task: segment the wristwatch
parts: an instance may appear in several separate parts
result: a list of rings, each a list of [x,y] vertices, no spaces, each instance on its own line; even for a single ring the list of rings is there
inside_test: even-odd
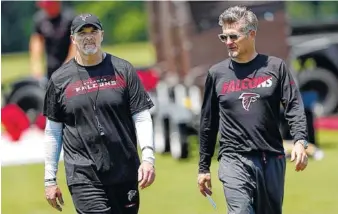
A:
[[[305,140],[297,140],[296,143],[301,143],[303,145],[304,149],[307,149],[308,147],[308,142]]]

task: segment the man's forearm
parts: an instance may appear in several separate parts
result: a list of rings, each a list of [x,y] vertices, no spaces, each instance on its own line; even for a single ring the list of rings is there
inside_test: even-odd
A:
[[[32,72],[34,76],[39,76],[43,75],[43,65],[42,60],[44,48],[43,39],[40,35],[36,34],[35,34],[31,36],[30,41],[29,47],[30,51],[30,56],[31,72]]]
[[[301,110],[301,107],[297,107],[300,108],[300,109],[291,111],[286,113],[286,118],[290,126],[290,132],[293,138],[294,142],[298,141],[299,140],[306,140],[308,139],[307,130],[307,122],[306,118],[305,113]]]
[[[45,131],[45,139],[44,137],[45,144],[45,186],[55,185],[56,183],[56,176],[58,169],[58,164],[62,147],[62,123],[59,123],[51,121],[47,119]]]
[[[206,173],[210,172],[210,167],[211,161],[215,148],[219,124],[219,111],[217,95],[215,91],[215,82],[213,79],[212,74],[208,73],[205,85],[205,89],[203,102],[201,110],[200,133],[200,150],[199,173]]]
[[[134,121],[137,134],[137,138],[141,149],[142,151],[142,159],[143,161],[147,161],[153,164],[154,166],[155,162],[154,150],[153,133],[153,126],[150,112],[147,110],[141,112],[134,115],[133,114],[133,119]]]
[[[218,131],[214,131],[219,129],[217,128],[215,129],[203,127],[201,128],[200,141],[200,150],[199,155],[200,153],[199,168],[199,173],[209,173],[210,171],[211,159],[212,159],[215,148],[217,136]]]
[[[289,93],[287,101],[284,107],[285,107],[285,117],[290,127],[290,132],[295,142],[298,140],[307,140],[307,121],[303,104],[301,96],[296,86],[292,86],[295,88],[291,88],[289,85],[290,89],[290,93]]]
[[[281,91],[282,93],[281,100],[285,109],[285,119],[287,120],[290,127],[290,132],[295,141],[300,140],[307,140],[307,122],[305,114],[304,107],[302,100],[301,94],[298,87],[295,83],[295,81],[291,73],[287,67],[285,62],[282,62],[280,67],[281,81]]]

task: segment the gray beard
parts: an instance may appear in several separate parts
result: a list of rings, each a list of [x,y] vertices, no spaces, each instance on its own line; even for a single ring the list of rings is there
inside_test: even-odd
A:
[[[230,52],[228,53],[229,57],[233,58],[237,58],[238,57],[238,53],[236,52],[231,52],[233,53]]]
[[[97,46],[96,48],[83,50],[83,53],[86,55],[92,55],[96,53],[97,53],[98,49]]]

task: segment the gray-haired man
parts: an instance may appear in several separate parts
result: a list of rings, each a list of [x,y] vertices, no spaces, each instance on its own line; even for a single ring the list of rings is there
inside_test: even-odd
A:
[[[202,194],[211,194],[211,187],[210,166],[215,147],[217,133],[220,132],[220,150],[218,158],[220,163],[219,172],[219,178],[223,184],[229,214],[281,214],[284,191],[285,167],[286,163],[282,141],[279,129],[280,102],[285,107],[285,117],[291,127],[291,131],[295,144],[292,154],[292,161],[296,159],[296,171],[303,171],[307,165],[307,156],[305,150],[307,146],[307,140],[306,120],[303,105],[299,91],[285,63],[282,59],[257,53],[255,49],[255,40],[258,23],[256,15],[244,7],[235,6],[228,9],[220,15],[219,23],[222,27],[223,33],[219,35],[220,40],[226,45],[229,53],[229,58],[213,66],[209,69],[205,85],[205,91],[201,114],[200,141],[200,155],[198,184]]]
[[[92,14],[82,14],[74,18],[71,27],[71,38],[76,50],[75,57],[55,71],[52,75],[48,83],[44,107],[44,114],[47,118],[45,133],[45,193],[48,203],[57,210],[62,211],[63,200],[61,191],[57,183],[58,162],[62,146],[64,150],[64,161],[67,185],[77,214],[91,213],[110,214],[137,214],[139,210],[140,199],[139,194],[139,188],[143,189],[151,185],[155,178],[155,157],[153,151],[153,129],[151,116],[149,111],[154,105],[146,92],[131,63],[103,51],[101,46],[104,34],[103,26],[98,17]],[[142,150],[142,158],[138,157],[137,142]]]

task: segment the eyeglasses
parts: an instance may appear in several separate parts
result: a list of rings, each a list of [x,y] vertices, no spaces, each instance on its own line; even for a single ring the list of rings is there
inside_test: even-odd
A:
[[[218,35],[219,39],[223,42],[226,42],[228,39],[229,37],[231,41],[234,41],[239,39],[240,37],[240,35],[236,34],[228,34],[230,35],[226,34],[220,34]]]

